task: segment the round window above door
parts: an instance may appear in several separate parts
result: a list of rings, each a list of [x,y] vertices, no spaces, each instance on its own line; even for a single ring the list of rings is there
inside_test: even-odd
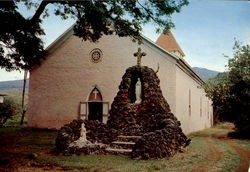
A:
[[[97,48],[93,49],[90,53],[90,58],[92,62],[97,63],[102,61],[102,59],[103,55],[101,50]]]

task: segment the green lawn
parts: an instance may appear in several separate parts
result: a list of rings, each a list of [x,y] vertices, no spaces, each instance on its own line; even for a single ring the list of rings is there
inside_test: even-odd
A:
[[[49,152],[55,148],[54,144],[57,133],[57,131],[42,130],[33,130],[25,128],[0,128],[0,169],[11,170],[16,169],[17,167],[30,169],[28,168],[44,170],[51,166],[60,168],[56,170],[74,170],[98,172],[102,171],[117,172],[127,172],[166,171],[194,171],[203,168],[207,171],[233,171],[240,167],[240,156],[228,143],[228,138],[226,138],[226,134],[232,130],[229,127],[217,126],[188,136],[193,140],[185,152],[177,154],[173,157],[169,159],[151,160],[132,160],[129,156],[106,155],[73,156],[56,156]],[[250,151],[250,140],[232,140],[233,143],[236,144],[245,150]],[[35,159],[30,157],[33,152],[39,156]],[[217,160],[211,152],[211,147],[217,156]]]

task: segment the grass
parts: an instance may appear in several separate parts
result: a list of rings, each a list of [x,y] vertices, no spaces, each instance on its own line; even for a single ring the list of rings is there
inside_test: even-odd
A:
[[[21,116],[21,113],[18,114],[14,116],[10,119],[8,119],[4,125],[5,126],[13,126],[11,127],[16,126],[20,126],[21,118],[22,114]],[[24,117],[23,125],[21,126],[27,126],[27,119],[28,118]]]
[[[235,140],[236,144],[240,145],[241,147],[249,151],[250,151],[250,141],[248,140]]]
[[[240,162],[240,158],[239,156],[234,149],[230,148],[232,147],[230,146],[224,142],[218,139],[214,139],[213,141],[215,145],[216,145],[220,152],[222,157],[221,156],[221,160],[217,162],[214,168],[221,172],[227,172],[236,171],[233,169],[235,169],[239,166]]]
[[[111,171],[109,172],[118,171],[144,172],[147,171],[166,171],[167,168],[169,172],[170,171],[177,171],[180,169],[188,167],[197,162],[202,160],[204,155],[204,151],[202,154],[202,150],[207,147],[203,147],[204,143],[203,139],[198,138],[194,138],[193,142],[190,146],[188,151],[186,153],[182,153],[178,154],[172,158],[168,159],[156,160],[132,160],[130,157],[126,156],[102,155],[76,156],[75,157],[59,156],[55,157],[49,156],[44,156],[39,158],[39,161],[44,163],[49,162],[54,164],[61,165],[66,168],[77,169],[84,169],[87,171]]]
[[[206,160],[207,162],[211,161],[206,159],[209,152],[208,146],[204,138],[210,137],[209,138],[213,144],[219,151],[221,155],[221,160],[215,163],[214,167],[209,168],[210,171],[233,171],[239,167],[239,156],[234,149],[224,141],[220,137],[226,137],[227,133],[231,131],[231,129],[223,126],[218,126],[188,135],[193,140],[187,150],[183,153],[179,153],[170,159],[150,160],[133,160],[126,156],[104,155],[74,156],[56,156],[45,152],[55,149],[55,139],[57,135],[57,131],[41,130],[33,130],[21,127],[17,128],[0,128],[0,162],[5,159],[11,160],[10,164],[14,167],[19,166],[26,166],[31,163],[46,164],[51,164],[65,168],[93,172],[101,171],[116,172],[138,172],[157,171],[161,172],[170,171],[184,171],[191,168],[195,165]],[[250,140],[233,140],[236,144],[247,150],[250,150]],[[35,159],[29,159],[30,154],[35,153],[39,156]],[[11,168],[8,164],[5,168]],[[0,172],[1,170],[1,164],[0,166]],[[36,168],[42,168],[41,166]]]

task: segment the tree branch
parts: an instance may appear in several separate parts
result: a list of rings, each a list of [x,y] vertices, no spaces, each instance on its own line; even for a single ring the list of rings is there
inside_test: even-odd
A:
[[[30,20],[31,23],[36,23],[39,19],[45,8],[50,2],[51,4],[51,1],[49,1],[43,0],[40,5],[36,11],[34,15]]]
[[[139,1],[135,1],[149,14],[149,16],[153,21],[157,23],[157,21],[153,16],[152,12],[141,4]]]

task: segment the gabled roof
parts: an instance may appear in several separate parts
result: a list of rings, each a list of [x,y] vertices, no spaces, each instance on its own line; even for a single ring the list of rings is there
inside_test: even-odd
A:
[[[158,44],[154,42],[145,36],[141,34],[142,39],[144,44],[150,45],[150,46],[159,51],[166,56],[168,55],[171,58],[176,61],[177,65],[178,66],[182,68],[182,69],[186,71],[186,73],[200,84],[202,85],[206,83],[205,82],[192,68],[183,58],[181,58],[169,50],[167,50]],[[72,26],[63,33],[54,41],[48,46],[46,47],[46,51],[48,51],[48,53],[52,53],[65,41],[71,37],[74,33],[73,29],[75,24],[72,25]],[[170,38],[174,41],[179,49],[183,55],[185,55],[180,48],[172,34],[171,34]],[[158,38],[159,39],[161,36]]]
[[[180,53],[183,57],[185,56],[184,52],[182,50],[175,39],[172,33],[169,30],[169,32],[165,34],[161,34],[158,38],[156,42],[156,44],[160,46],[166,50],[171,52],[175,52],[176,51]]]

